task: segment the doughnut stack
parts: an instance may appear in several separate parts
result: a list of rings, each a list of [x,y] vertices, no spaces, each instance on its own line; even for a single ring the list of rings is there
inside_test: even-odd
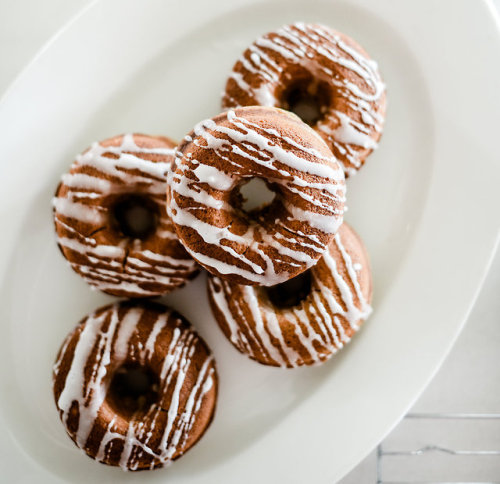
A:
[[[222,100],[223,112],[198,123],[178,144],[169,138],[136,133],[117,136],[93,144],[78,157],[60,181],[52,204],[58,247],[74,271],[93,288],[123,299],[92,311],[73,329],[62,344],[53,369],[53,390],[57,410],[69,436],[81,450],[97,461],[127,470],[155,469],[170,464],[197,443],[214,419],[218,381],[214,355],[192,325],[180,314],[154,299],[185,285],[203,269],[207,274],[208,299],[215,319],[229,342],[242,354],[264,365],[288,368],[324,363],[350,340],[371,313],[372,281],[368,255],[360,237],[343,219],[346,199],[346,178],[356,174],[376,147],[382,132],[385,113],[385,89],[376,64],[358,44],[345,35],[321,25],[296,23],[261,36],[243,52],[230,73]],[[273,199],[249,207],[244,188],[257,179]]]

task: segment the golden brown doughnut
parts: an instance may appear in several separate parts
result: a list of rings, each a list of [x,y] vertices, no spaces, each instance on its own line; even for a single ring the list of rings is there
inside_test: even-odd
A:
[[[325,251],[342,221],[344,208],[345,190],[344,176],[341,168],[322,139],[295,115],[280,109],[255,106],[231,110],[198,124],[178,147],[174,164],[169,176],[167,204],[169,212],[179,238],[189,253],[210,272],[237,283],[260,285],[272,285],[287,280],[312,266]],[[239,188],[253,178],[262,179],[275,194],[272,203],[248,212],[242,209]]]
[[[251,105],[274,106],[298,112],[321,135],[343,167],[347,176],[354,174],[364,163],[366,158],[376,146],[382,132],[386,106],[385,86],[381,79],[377,65],[359,45],[348,36],[323,25],[297,23],[266,34],[255,41],[242,55],[236,63],[228,80],[222,102],[223,109]]]
[[[358,330],[371,311],[372,285],[368,256],[360,237],[344,222],[330,245],[329,250],[314,267],[285,283],[271,287],[256,287],[240,285],[212,276],[208,279],[208,293],[214,316],[225,335],[240,352],[265,365],[292,367],[322,363],[346,344]]]
[[[161,295],[183,285],[197,274],[197,265],[178,241],[165,207],[166,174],[170,169],[175,143],[167,138],[136,134],[113,137],[100,143],[95,143],[74,162],[69,172],[63,176],[54,199],[54,216],[58,245],[73,269],[92,286],[112,295],[130,297],[145,297]]]
[[[56,405],[65,428],[77,446],[99,462],[129,470],[142,470],[162,467],[181,456],[199,440],[212,421],[217,398],[217,376],[214,359],[205,343],[185,319],[175,312],[160,304],[136,301],[119,303],[100,308],[82,320],[66,339],[59,352],[53,371],[53,388]]]

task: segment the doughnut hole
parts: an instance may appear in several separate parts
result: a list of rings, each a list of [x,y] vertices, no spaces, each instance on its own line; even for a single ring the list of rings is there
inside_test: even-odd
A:
[[[260,178],[250,178],[244,180],[234,188],[230,195],[230,202],[232,206],[240,210],[252,218],[252,213],[259,211],[272,204],[275,199],[276,195],[275,191],[270,186],[267,182]]]
[[[323,119],[330,108],[332,97],[331,87],[325,82],[317,79],[310,73],[305,71],[293,75],[289,81],[285,80],[283,89],[278,95],[278,100],[280,107],[294,113],[310,126],[314,126]]]
[[[113,374],[108,391],[107,398],[109,404],[114,409],[116,413],[129,417],[135,414],[144,415],[152,405],[158,402],[159,392],[159,380],[156,374],[150,369],[135,363],[122,364]]]
[[[156,203],[146,196],[135,194],[120,195],[111,205],[109,210],[112,227],[122,235],[129,238],[144,240],[156,231],[159,219],[159,209]]]
[[[279,309],[285,309],[297,306],[309,296],[312,286],[312,279],[310,270],[306,270],[306,271],[287,281],[273,286],[262,288],[272,306]]]

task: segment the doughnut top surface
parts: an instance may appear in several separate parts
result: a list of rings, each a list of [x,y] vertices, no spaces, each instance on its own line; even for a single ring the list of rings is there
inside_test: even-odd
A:
[[[385,116],[386,91],[377,66],[361,46],[348,36],[323,25],[302,23],[298,22],[268,33],[257,39],[241,56],[235,64],[227,82],[221,105],[224,109],[252,105],[273,106],[304,113],[311,125],[325,141],[341,164],[347,176],[352,175],[363,165],[367,156],[374,150],[381,135]],[[314,116],[310,111],[314,108]]]
[[[247,107],[231,110],[198,124],[178,147],[174,164],[169,176],[167,204],[169,212],[180,240],[192,256],[210,272],[237,283],[256,285],[272,285],[287,280],[312,266],[325,251],[342,221],[345,196],[345,184],[342,169],[322,139],[296,116],[280,109],[263,107]],[[262,179],[275,194],[271,203],[248,212],[242,209],[240,187],[251,178]]]
[[[165,205],[166,175],[172,163],[175,143],[168,138],[138,134],[129,134],[111,138],[93,145],[76,159],[68,173],[64,174],[54,199],[54,218],[58,245],[74,270],[91,285],[112,295],[130,297],[149,297],[163,294],[181,286],[197,273],[197,265],[180,244],[167,214]],[[127,227],[124,213],[128,210],[138,210],[136,218],[143,230],[137,236],[122,232]]]
[[[209,425],[213,417],[217,393],[217,377],[214,359],[205,343],[180,315],[160,304],[134,302],[119,303],[101,308],[83,319],[68,336],[60,350],[53,371],[53,386],[55,401],[63,424],[76,445],[91,457],[105,464],[121,467],[125,470],[138,470],[162,467],[180,456],[197,442]],[[150,380],[151,388],[144,388],[143,395],[136,396],[141,380],[127,393],[125,374],[137,375],[141,370]]]

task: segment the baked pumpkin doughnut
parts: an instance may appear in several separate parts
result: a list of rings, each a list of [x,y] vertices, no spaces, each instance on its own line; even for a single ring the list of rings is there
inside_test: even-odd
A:
[[[276,106],[296,112],[321,135],[344,168],[346,176],[354,174],[364,163],[366,158],[376,146],[382,132],[386,106],[385,86],[381,79],[377,65],[359,45],[348,36],[322,25],[297,23],[266,34],[254,42],[237,61],[227,82],[222,104],[224,109],[250,105]]]
[[[66,339],[59,352],[53,371],[53,389],[57,409],[68,433],[77,446],[99,462],[129,470],[142,470],[162,467],[181,456],[199,440],[212,421],[217,397],[217,376],[214,359],[206,344],[185,319],[163,305],[136,301],[119,303],[101,308],[82,320]]]
[[[266,288],[240,285],[212,276],[208,279],[208,293],[214,316],[225,335],[240,352],[265,365],[292,367],[322,363],[348,342],[371,312],[372,283],[368,257],[362,242],[356,233],[344,222],[327,252],[314,267],[293,279],[277,286]]]
[[[287,280],[312,266],[325,251],[342,221],[344,208],[345,190],[344,176],[341,168],[322,139],[296,116],[281,109],[254,106],[231,110],[198,124],[177,148],[175,162],[169,174],[167,197],[168,210],[180,240],[191,255],[210,272],[236,283],[256,285],[272,285]],[[262,179],[275,195],[269,204],[250,211],[243,210],[240,188],[251,179]]]
[[[92,286],[112,295],[128,297],[144,297],[161,295],[183,285],[197,273],[197,265],[178,241],[165,207],[166,174],[172,162],[175,143],[164,137],[155,137],[139,134],[129,134],[108,139],[100,143],[95,143],[85,152],[77,157],[69,172],[63,176],[54,199],[54,217],[58,245],[73,269]]]

